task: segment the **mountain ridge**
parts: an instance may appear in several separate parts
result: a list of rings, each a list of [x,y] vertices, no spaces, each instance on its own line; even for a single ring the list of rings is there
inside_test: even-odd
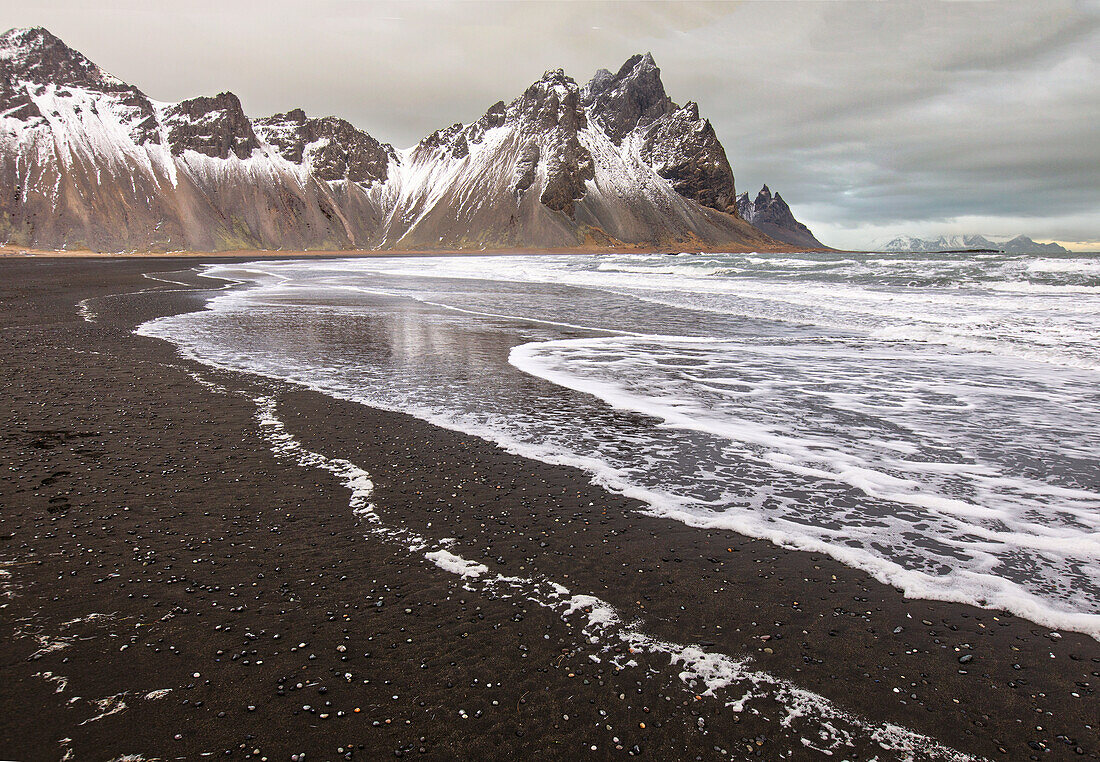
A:
[[[1018,235],[1013,238],[998,242],[981,235],[968,234],[964,235],[941,236],[934,238],[922,238],[907,236],[896,236],[879,249],[885,252],[922,252],[927,253],[947,251],[976,250],[1002,251],[1006,253],[1031,254],[1051,253],[1056,254],[1069,253],[1069,250],[1056,243],[1039,243],[1024,235]]]
[[[236,95],[226,92],[164,104],[110,74],[42,28],[12,30],[0,36],[0,240],[14,245],[102,250],[365,249],[478,250],[513,248],[649,247],[772,249],[784,247],[738,215],[733,174],[721,143],[694,103],[678,106],[666,93],[651,54],[633,56],[614,74],[602,69],[583,87],[559,69],[549,71],[510,103],[496,102],[476,121],[438,130],[410,148],[398,150],[337,116],[310,117],[301,109],[250,119]]]

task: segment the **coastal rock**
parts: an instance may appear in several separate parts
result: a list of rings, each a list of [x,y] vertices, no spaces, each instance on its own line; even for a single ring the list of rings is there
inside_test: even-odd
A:
[[[774,239],[786,242],[794,246],[816,249],[826,248],[805,225],[797,220],[780,194],[772,194],[766,183],[754,200],[750,200],[748,193],[743,193],[737,197],[737,207],[742,217]]]

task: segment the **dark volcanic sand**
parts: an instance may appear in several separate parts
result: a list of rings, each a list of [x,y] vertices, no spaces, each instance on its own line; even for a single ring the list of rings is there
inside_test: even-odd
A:
[[[0,259],[0,474],[0,731],[0,759],[110,760],[128,754],[165,759],[223,757],[286,760],[305,751],[308,758],[565,759],[640,756],[650,759],[822,759],[781,723],[785,711],[764,701],[739,715],[714,698],[697,699],[662,658],[636,656],[643,666],[623,670],[591,661],[574,624],[527,600],[484,597],[403,547],[368,536],[348,507],[348,493],[330,473],[275,458],[259,434],[249,394],[274,393],[288,430],[316,452],[349,459],[371,472],[379,514],[391,527],[404,524],[431,538],[457,537],[456,553],[517,576],[537,573],[612,602],[655,636],[741,657],[872,720],[899,723],[971,754],[1009,760],[1098,758],[1100,648],[1093,639],[962,605],[905,600],[899,593],[824,557],[639,515],[639,504],[592,487],[581,473],[508,455],[486,443],[420,422],[257,379],[212,372],[178,357],[171,345],[130,335],[133,326],[158,315],[201,306],[203,296],[140,277],[143,272],[177,271],[196,262],[172,260]],[[895,759],[864,739],[833,759]],[[96,300],[96,323],[81,320],[75,305],[82,298],[147,290],[151,293]],[[196,382],[189,370],[227,387],[228,395]]]

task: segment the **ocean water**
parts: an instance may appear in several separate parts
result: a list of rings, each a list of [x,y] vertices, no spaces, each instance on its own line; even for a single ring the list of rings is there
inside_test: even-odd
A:
[[[1010,610],[1049,627],[1100,633],[1100,256],[729,254],[387,258],[269,262],[208,267],[204,274],[244,284],[212,299],[206,310],[145,323],[138,332],[175,342],[184,353],[212,366],[257,373],[477,435],[532,458],[582,467],[601,484],[642,499],[653,513],[695,526],[727,528],[793,547],[825,552],[913,595]]]

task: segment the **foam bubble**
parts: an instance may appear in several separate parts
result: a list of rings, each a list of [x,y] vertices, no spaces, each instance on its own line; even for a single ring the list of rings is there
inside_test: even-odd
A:
[[[470,561],[454,554],[447,550],[440,550],[424,553],[425,558],[431,561],[440,568],[464,578],[477,577],[488,572],[488,567],[482,564]]]

